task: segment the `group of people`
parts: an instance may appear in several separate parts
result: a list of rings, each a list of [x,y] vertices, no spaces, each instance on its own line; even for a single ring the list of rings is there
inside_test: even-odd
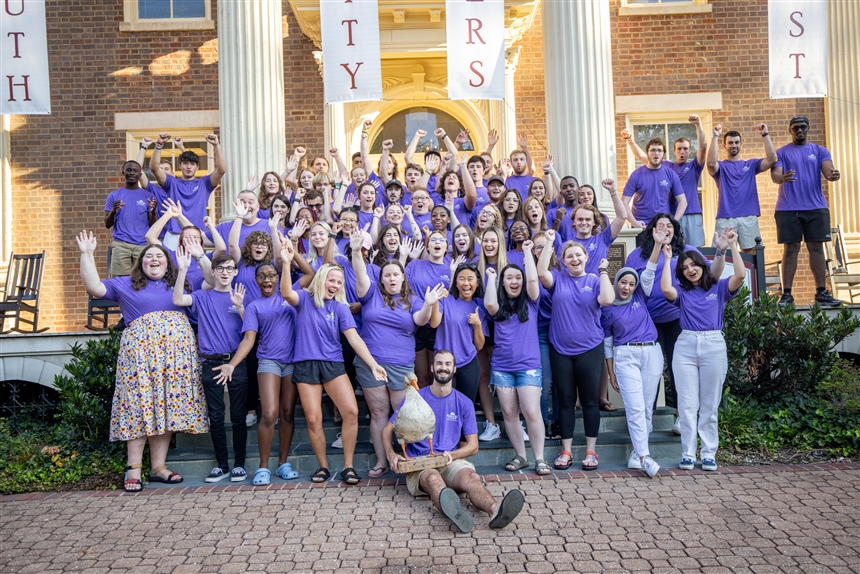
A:
[[[676,406],[683,450],[679,468],[693,469],[700,437],[702,469],[716,470],[717,413],[728,362],[721,330],[724,306],[743,282],[743,265],[721,280],[727,250],[737,262],[753,227],[738,205],[758,204],[749,197],[755,174],[769,168],[780,183],[780,206],[797,211],[777,216],[781,242],[805,240],[813,253],[820,214],[805,213],[820,179],[809,174],[813,150],[827,180],[839,179],[824,148],[804,142],[808,120],[799,116],[789,123],[794,140],[775,154],[764,124],[756,127],[767,143],[768,159],[738,163],[740,135],[725,134],[729,160],[716,162],[717,125],[709,153],[702,133],[696,158],[683,163],[691,142],[674,142],[679,164],[662,162],[666,147],[658,138],[647,143],[645,164],[633,172],[621,194],[611,178],[600,183],[613,200],[613,219],[598,210],[595,189],[571,176],[559,177],[548,153],[539,178],[524,136],[507,159],[494,166],[495,131],[489,132],[490,149],[468,157],[458,151],[470,136],[465,130],[453,141],[441,128],[434,132],[447,150],[427,150],[419,166],[414,153],[425,132],[419,130],[408,145],[402,183],[391,140],[383,141],[380,161],[373,167],[366,138],[372,122],[364,121],[360,148],[347,167],[337,149],[328,150],[337,167],[320,155],[304,166],[305,149],[297,147],[283,170],[252,177],[233,205],[234,219],[217,225],[206,216],[206,203],[227,169],[216,135],[206,136],[214,151],[215,171],[198,178],[199,157],[182,150],[177,175],[160,155],[171,134],[160,133],[149,163],[153,183],[141,166],[152,140],[141,140],[139,157],[122,165],[125,186],[109,194],[104,225],[113,229],[111,279],[101,280],[94,262],[95,238],[87,231],[78,235],[82,278],[89,294],[118,301],[126,327],[122,337],[110,439],[128,441],[128,464],[124,489],[141,491],[141,455],[149,439],[153,467],[148,480],[175,483],[184,480],[164,465],[171,432],[211,433],[217,465],[205,480],[245,480],[247,428],[259,419],[260,467],[252,474],[255,486],[271,483],[270,452],[277,423],[279,450],[275,475],[286,480],[298,478],[289,461],[297,399],[301,399],[311,444],[319,463],[313,482],[330,480],[322,413],[323,392],[333,401],[342,431],[333,447],[344,449],[343,482],[356,485],[361,478],[352,466],[359,422],[355,383],[369,406],[371,439],[377,459],[369,477],[396,470],[400,459],[391,449],[393,415],[404,398],[404,380],[414,370],[427,402],[448,401],[437,418],[436,447],[449,456],[448,467],[407,476],[411,493],[425,494],[462,529],[472,528],[455,495],[465,491],[499,528],[510,522],[522,506],[522,493],[494,501],[465,458],[477,452],[478,440],[494,440],[502,434],[493,407],[493,389],[499,397],[506,432],[515,452],[505,470],[514,471],[532,466],[539,476],[553,472],[543,453],[547,436],[561,438],[562,448],[552,467],[569,469],[576,410],[581,407],[587,446],[582,469],[596,470],[600,409],[615,409],[607,397],[609,384],[622,394],[634,450],[627,464],[653,477],[659,468],[647,449],[652,412],[666,363],[666,404]],[[701,215],[685,191],[698,180],[704,158],[719,183],[721,209],[713,263],[701,256]],[[605,257],[626,222],[643,230],[625,266],[611,282]],[[234,464],[229,466],[225,424],[225,385],[230,399]],[[479,437],[475,415],[476,402],[486,419]]]

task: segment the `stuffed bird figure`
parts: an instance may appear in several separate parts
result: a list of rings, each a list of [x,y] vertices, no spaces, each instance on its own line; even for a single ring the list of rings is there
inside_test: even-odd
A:
[[[417,443],[427,438],[429,443],[431,455],[436,455],[433,451],[432,438],[435,430],[436,418],[432,409],[419,393],[418,381],[416,375],[410,372],[405,376],[404,385],[406,394],[404,402],[398,411],[394,424],[394,434],[402,448],[404,459],[411,459],[406,453],[405,444],[410,443]]]

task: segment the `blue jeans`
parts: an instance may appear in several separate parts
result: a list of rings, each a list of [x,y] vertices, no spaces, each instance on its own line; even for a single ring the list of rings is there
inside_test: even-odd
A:
[[[494,387],[508,387],[513,389],[528,386],[532,386],[542,388],[542,378],[540,369],[535,369],[531,370],[522,370],[510,372],[498,371],[495,370],[491,371],[491,382]]]
[[[539,326],[538,333],[542,369],[542,390],[540,402],[542,417],[545,422],[551,423],[557,421],[558,409],[558,401],[557,394],[554,390],[552,383],[552,371],[550,363],[549,325],[544,328]],[[552,402],[552,418],[550,418],[550,405]]]

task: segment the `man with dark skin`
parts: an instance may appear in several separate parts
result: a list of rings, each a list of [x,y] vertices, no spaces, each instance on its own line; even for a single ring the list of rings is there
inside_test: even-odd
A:
[[[440,349],[435,352],[432,365],[433,381],[431,385],[420,390],[419,394],[430,404],[436,416],[436,429],[433,436],[434,452],[444,454],[447,459],[446,465],[438,469],[426,469],[407,473],[407,487],[414,496],[428,494],[437,509],[451,519],[462,532],[470,532],[475,521],[462,506],[459,499],[459,493],[466,493],[472,504],[492,517],[489,526],[495,529],[506,527],[522,510],[524,499],[522,492],[516,489],[508,491],[502,500],[497,502],[483,484],[483,480],[475,471],[475,467],[465,459],[478,452],[477,426],[473,406],[468,399],[452,386],[455,368],[453,353]],[[383,443],[390,468],[398,473],[398,464],[405,459],[393,450],[395,413],[382,431]],[[429,451],[427,439],[410,447],[413,456],[422,456]],[[464,442],[459,442],[463,432],[467,432]]]
[[[841,301],[834,299],[826,289],[826,259],[824,251],[824,241],[830,241],[830,214],[821,184],[821,176],[832,183],[840,180],[840,173],[834,167],[831,155],[826,148],[808,142],[809,119],[804,116],[796,116],[788,122],[792,142],[777,150],[777,161],[771,170],[772,181],[780,185],[775,212],[778,242],[784,245],[782,264],[783,293],[779,305],[794,304],[794,299],[791,292],[796,271],[801,241],[805,241],[816,286],[815,302],[824,307],[838,307],[842,305]]]
[[[111,274],[116,277],[130,275],[134,261],[146,245],[145,233],[157,218],[156,208],[157,202],[153,194],[140,186],[143,171],[141,166],[137,161],[129,160],[123,164],[121,172],[125,180],[125,186],[110,193],[106,201],[104,223],[106,228],[113,228]]]

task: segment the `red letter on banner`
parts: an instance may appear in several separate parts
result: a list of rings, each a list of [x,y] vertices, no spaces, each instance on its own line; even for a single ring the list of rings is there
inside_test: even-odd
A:
[[[6,101],[17,101],[14,96],[14,86],[20,86],[24,88],[24,101],[32,101],[29,96],[28,81],[29,75],[22,75],[23,83],[15,84],[13,81],[14,76],[7,76],[9,84],[9,99]]]
[[[484,84],[484,77],[476,67],[476,65],[483,67],[483,63],[479,61],[473,61],[470,65],[470,69],[474,74],[480,78],[480,83],[474,83],[470,78],[469,85],[472,87],[478,87]]]
[[[803,16],[802,12],[796,11],[791,13],[789,17],[792,23],[793,23],[799,27],[800,31],[798,34],[795,34],[793,30],[789,32],[791,37],[798,37],[802,36],[804,32],[804,28],[802,24],[795,19],[795,15]]]
[[[789,57],[795,57],[796,61],[796,72],[794,78],[795,79],[800,79],[801,77],[799,73],[799,57],[806,57],[805,54],[801,53],[796,53],[794,54],[790,54]]]
[[[469,40],[466,44],[476,44],[473,40],[472,35],[474,33],[482,44],[486,44],[478,32],[482,27],[482,23],[480,19],[474,18],[466,18],[469,34]],[[478,26],[473,28],[475,22]]]
[[[16,13],[11,12],[9,4],[10,4],[10,0],[5,0],[5,12],[11,16],[18,16],[23,14],[25,6],[24,0],[20,0],[20,11]]]
[[[345,63],[340,65],[347,71],[351,78],[351,89],[357,89],[355,81],[355,77],[360,67],[364,62],[356,62],[356,68],[354,72],[350,70],[349,65]]]
[[[347,46],[353,46],[355,45],[353,41],[352,34],[352,23],[358,24],[358,19],[354,19],[350,20],[343,20],[342,25],[346,23],[348,26],[348,42]]]
[[[11,32],[6,35],[8,36],[14,36],[14,40],[15,54],[12,58],[21,58],[19,51],[18,37],[19,35],[23,37],[25,36],[24,32]]]

